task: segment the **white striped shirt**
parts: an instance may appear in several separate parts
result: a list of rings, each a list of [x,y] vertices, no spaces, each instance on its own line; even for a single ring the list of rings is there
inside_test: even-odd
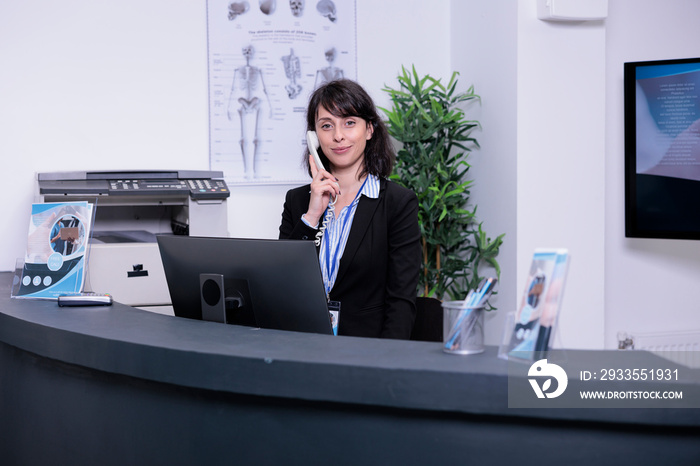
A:
[[[320,248],[319,258],[324,284],[328,294],[333,287],[337,276],[340,260],[344,251],[357,207],[361,195],[371,198],[378,198],[380,187],[380,180],[376,176],[369,174],[352,203],[342,209],[336,219],[334,215],[329,215],[326,223]]]

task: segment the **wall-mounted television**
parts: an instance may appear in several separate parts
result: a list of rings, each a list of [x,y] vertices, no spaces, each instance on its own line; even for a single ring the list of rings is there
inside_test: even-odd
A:
[[[624,63],[625,133],[625,237],[684,239],[700,239],[700,58],[694,58]]]

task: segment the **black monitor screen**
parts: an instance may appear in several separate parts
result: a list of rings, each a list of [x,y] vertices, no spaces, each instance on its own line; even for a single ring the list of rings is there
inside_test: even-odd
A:
[[[221,306],[216,305],[218,293],[225,299],[226,317],[221,319],[206,319],[230,323],[276,329],[328,334],[332,334],[331,323],[317,255],[313,242],[307,241],[194,237],[183,236],[159,235],[157,238],[175,316],[202,320],[210,311]]]
[[[700,58],[624,63],[625,126],[625,183],[626,187],[625,230],[627,237],[687,239],[700,239]]]

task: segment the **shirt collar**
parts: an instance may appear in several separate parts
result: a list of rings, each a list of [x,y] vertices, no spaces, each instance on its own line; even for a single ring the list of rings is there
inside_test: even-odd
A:
[[[361,195],[365,195],[366,197],[375,199],[379,197],[380,186],[380,182],[379,178],[372,174],[368,174],[366,181],[363,186],[359,194]]]

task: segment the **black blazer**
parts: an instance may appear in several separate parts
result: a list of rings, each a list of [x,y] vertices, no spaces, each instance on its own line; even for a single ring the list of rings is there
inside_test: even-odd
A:
[[[405,339],[409,340],[416,312],[415,305],[421,258],[420,231],[417,215],[418,203],[415,193],[395,183],[381,179],[379,198],[373,199],[364,196],[360,198],[343,255],[340,261],[336,282],[330,294],[330,299],[341,302],[340,318],[338,333],[343,335]],[[279,235],[280,239],[314,240],[318,230],[307,226],[300,218],[308,209],[310,197],[310,186],[306,185],[287,192]]]

